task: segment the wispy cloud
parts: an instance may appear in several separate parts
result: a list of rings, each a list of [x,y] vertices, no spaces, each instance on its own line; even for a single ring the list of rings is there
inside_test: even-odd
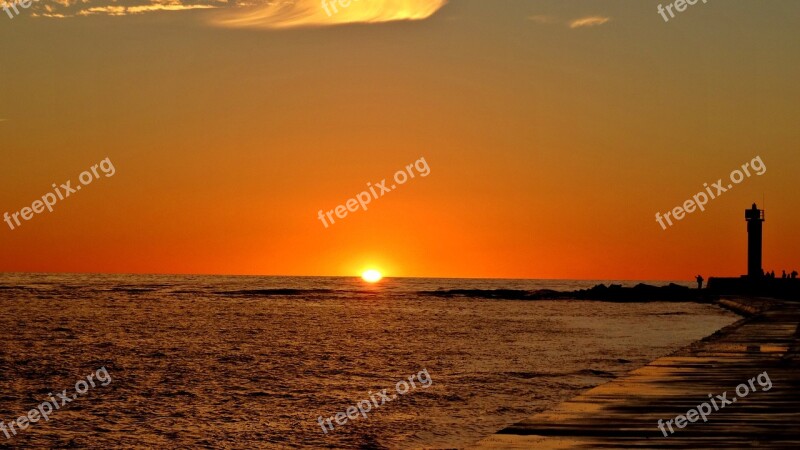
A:
[[[553,16],[538,14],[539,15],[534,15],[528,16],[528,18],[527,19],[536,23],[544,24],[547,23],[552,23],[556,20]]]
[[[340,3],[333,1],[324,2],[320,0],[292,0],[273,2],[254,8],[220,11],[213,20],[213,24],[224,27],[277,29],[297,27],[318,27],[358,23],[377,23],[404,20],[422,20],[431,16],[446,4],[448,0],[351,0],[348,7],[342,7]],[[337,7],[333,7],[330,3],[336,3]]]
[[[36,17],[57,18],[61,19],[70,17],[103,15],[108,16],[121,16],[136,15],[161,11],[178,11],[202,9],[211,9],[235,5],[237,0],[210,0],[54,0],[47,3],[42,2],[34,3],[32,16]]]
[[[217,7],[212,5],[190,5],[173,4],[169,5],[159,4],[151,4],[153,5],[125,6],[113,6],[93,7],[79,11],[77,14],[81,16],[103,14],[103,15],[118,16],[131,15],[157,11],[176,11],[198,9],[211,9]]]
[[[79,16],[124,16],[163,12],[212,9],[217,11],[206,18],[212,25],[235,28],[256,28],[275,29],[297,27],[317,27],[356,23],[375,23],[405,20],[422,20],[428,18],[445,5],[448,0],[350,0],[347,7],[338,0],[52,0],[48,2],[36,2],[32,8],[31,16],[55,19],[61,19]]]
[[[611,20],[609,17],[597,16],[590,16],[588,17],[581,18],[573,20],[569,24],[570,28],[575,28],[597,26],[605,24]]]

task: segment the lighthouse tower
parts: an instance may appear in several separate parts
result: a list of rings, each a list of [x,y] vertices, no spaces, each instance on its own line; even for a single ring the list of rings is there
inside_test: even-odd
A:
[[[750,209],[745,210],[745,218],[747,222],[748,240],[748,278],[752,280],[757,280],[763,277],[762,258],[762,233],[763,223],[765,219],[765,215],[764,210],[759,210],[755,202]]]

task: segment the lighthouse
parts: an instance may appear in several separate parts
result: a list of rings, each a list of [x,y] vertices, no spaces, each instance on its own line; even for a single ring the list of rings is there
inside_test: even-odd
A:
[[[763,223],[765,219],[765,215],[764,210],[759,210],[755,202],[750,209],[745,210],[745,218],[747,223],[748,241],[748,278],[752,280],[758,280],[763,276],[762,259],[762,233]]]

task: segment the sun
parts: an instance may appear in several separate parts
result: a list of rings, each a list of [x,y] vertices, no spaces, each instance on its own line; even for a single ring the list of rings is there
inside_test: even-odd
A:
[[[369,283],[375,283],[379,281],[383,278],[382,274],[376,270],[371,269],[363,272],[361,276],[363,280]]]

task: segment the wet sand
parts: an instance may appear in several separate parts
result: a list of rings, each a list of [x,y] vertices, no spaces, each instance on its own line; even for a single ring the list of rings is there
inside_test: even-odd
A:
[[[751,299],[728,299],[720,302],[721,306],[732,308],[746,317],[708,337],[632,372],[621,378],[601,385],[555,407],[502,430],[472,447],[480,449],[653,448],[744,448],[748,447],[793,448],[800,446],[800,359],[797,354],[800,349],[800,303]],[[708,400],[708,394],[728,393],[728,398],[735,397],[736,386],[766,371],[773,385],[768,391],[752,392],[708,416],[708,423],[698,419],[665,438],[657,425],[658,419],[672,419]]]

